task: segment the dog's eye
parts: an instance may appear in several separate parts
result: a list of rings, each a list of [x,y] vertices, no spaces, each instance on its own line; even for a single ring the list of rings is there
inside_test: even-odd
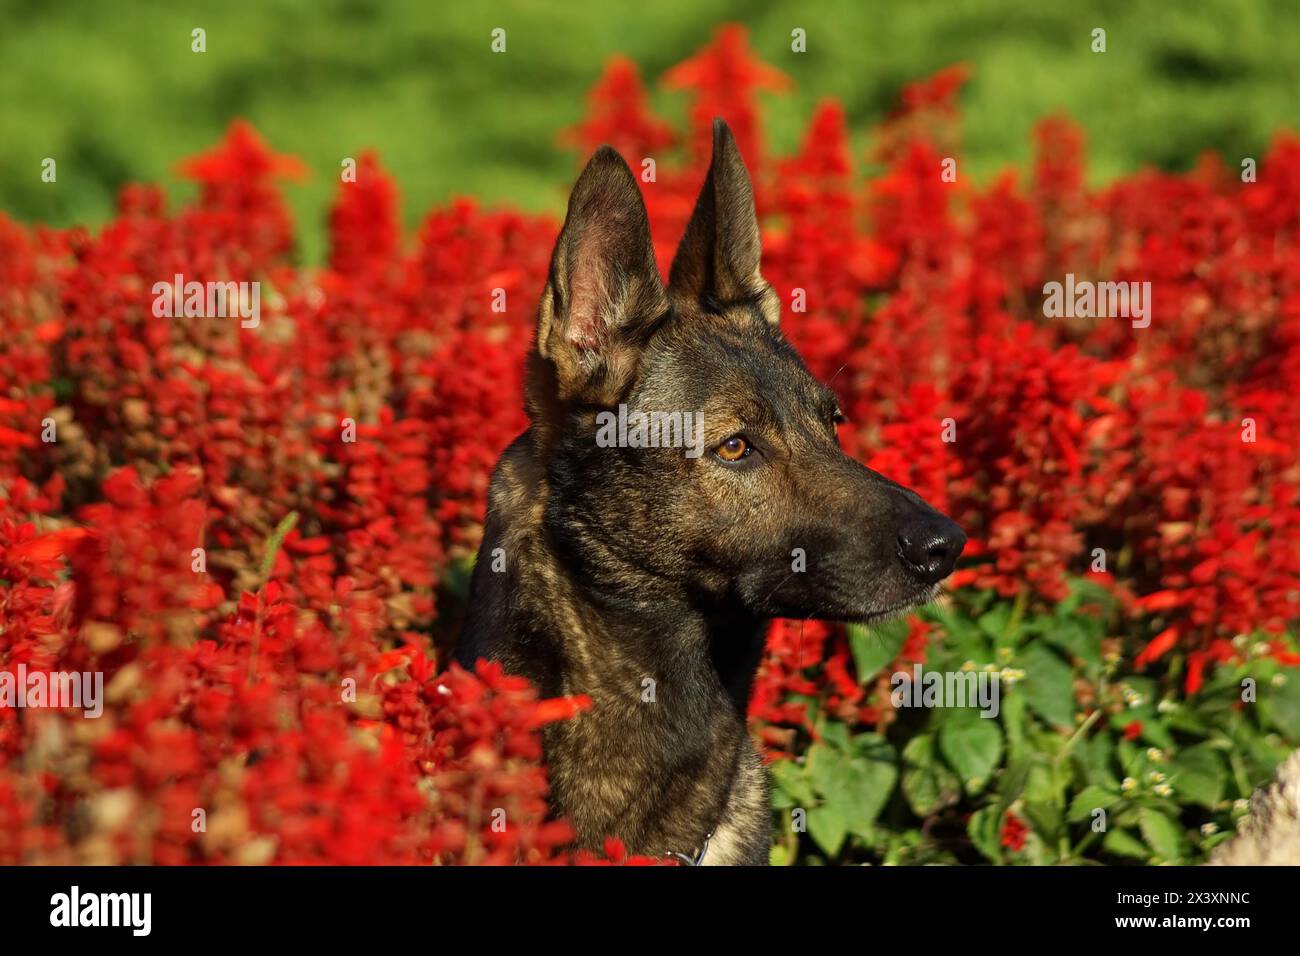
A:
[[[715,455],[726,462],[737,462],[749,456],[752,452],[752,447],[743,435],[734,435],[722,442],[714,451]]]

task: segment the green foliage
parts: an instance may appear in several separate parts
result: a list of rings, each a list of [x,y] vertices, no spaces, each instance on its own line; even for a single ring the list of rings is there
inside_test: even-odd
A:
[[[678,0],[627,6],[600,2],[431,4],[417,0],[280,0],[274,3],[196,3],[5,0],[0,45],[0,208],[22,219],[62,226],[105,222],[124,182],[163,182],[172,196],[186,194],[172,163],[217,141],[232,118],[250,119],[276,149],[303,157],[314,174],[289,195],[300,223],[319,224],[337,182],[340,159],[375,146],[404,189],[407,226],[454,194],[560,215],[575,159],[555,144],[556,131],[581,119],[585,95],[611,54],[626,54],[641,66],[661,115],[680,120],[685,104],[655,84],[661,71],[696,51],[721,22],[744,22],[759,55],[795,81],[789,95],[769,98],[766,126],[779,153],[795,148],[816,102],[831,95],[844,103],[860,150],[870,127],[895,105],[902,86],[962,60],[974,69],[964,106],[963,172],[982,180],[1010,163],[1024,168],[1034,121],[1064,111],[1089,131],[1092,175],[1101,182],[1148,164],[1186,170],[1205,148],[1236,158],[1261,155],[1279,117],[1294,115],[1300,24],[1290,0],[1208,0],[1195,4],[1032,4],[1009,0],[957,4],[774,1],[756,6],[729,0]],[[307,262],[322,260],[321,229],[302,229]],[[59,159],[58,186],[39,183],[39,163],[46,155]],[[489,52],[489,32],[500,25],[509,32],[506,54]],[[795,26],[807,30],[808,53],[792,54],[789,35]],[[1107,53],[1091,53],[1091,30],[1107,29]],[[191,30],[207,30],[207,53],[191,53]]]
[[[855,733],[843,723],[822,717],[804,757],[774,764],[776,832],[773,862],[1026,864],[1195,863],[1231,834],[1249,796],[1300,741],[1300,671],[1250,653],[1242,665],[1221,665],[1197,693],[1187,698],[1177,652],[1150,673],[1131,673],[1132,648],[1119,649],[1117,611],[1106,591],[1080,579],[1067,599],[1045,613],[1027,613],[1024,602],[1000,602],[990,593],[959,592],[949,605],[922,609],[920,616],[938,626],[924,670],[1000,675],[997,716],[983,717],[978,706],[898,708],[884,733]],[[907,626],[895,621],[873,631],[851,627],[850,643],[861,678],[874,683],[897,656]],[[1257,702],[1243,700],[1243,683],[1249,678],[1257,689]]]

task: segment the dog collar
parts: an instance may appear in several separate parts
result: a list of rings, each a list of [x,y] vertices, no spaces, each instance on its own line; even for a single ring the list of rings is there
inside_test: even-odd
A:
[[[714,834],[712,829],[705,837],[698,853],[692,856],[677,852],[674,852],[669,855],[679,858],[685,866],[701,866],[709,847],[709,842]]]

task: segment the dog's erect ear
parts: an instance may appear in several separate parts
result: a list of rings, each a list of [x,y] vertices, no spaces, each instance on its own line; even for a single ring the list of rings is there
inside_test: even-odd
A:
[[[740,301],[754,302],[769,323],[779,322],[780,306],[778,297],[760,273],[761,245],[751,181],[731,130],[721,119],[715,119],[713,126],[713,154],[710,168],[671,268],[668,294],[674,301],[700,303],[714,307]]]
[[[595,153],[580,176],[570,197],[566,219],[554,250],[548,283],[540,307],[536,351],[551,367],[554,394],[548,397],[567,402],[576,399],[603,406],[617,403],[635,373],[639,354],[650,332],[668,310],[668,302],[655,259],[644,202],[632,172],[619,154],[606,145]]]

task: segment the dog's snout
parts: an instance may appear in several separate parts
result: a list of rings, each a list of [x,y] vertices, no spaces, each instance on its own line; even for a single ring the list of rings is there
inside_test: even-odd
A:
[[[954,522],[942,515],[932,514],[910,520],[898,533],[899,555],[907,569],[926,584],[934,584],[946,577],[951,573],[966,543],[966,536]]]

